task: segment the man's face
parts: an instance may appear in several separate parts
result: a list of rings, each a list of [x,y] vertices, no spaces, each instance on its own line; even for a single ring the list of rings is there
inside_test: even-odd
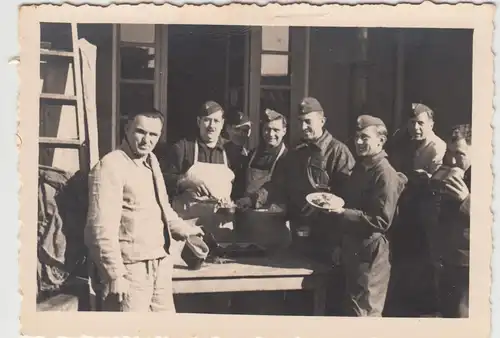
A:
[[[198,117],[198,125],[201,139],[205,142],[209,143],[216,142],[219,138],[223,125],[224,121],[223,116],[223,111],[218,111],[208,116]]]
[[[237,145],[244,146],[248,140],[251,133],[251,126],[248,124],[244,124],[246,125],[236,127],[234,126],[227,126],[227,131],[230,141]]]
[[[308,140],[313,140],[318,138],[322,135],[325,122],[325,118],[322,113],[316,112],[312,112],[307,114],[299,116],[299,121],[301,125],[301,129],[303,134],[303,139]]]
[[[139,115],[133,120],[128,123],[125,129],[125,135],[133,153],[141,157],[148,155],[154,148],[158,142],[162,129],[162,121],[158,118],[150,117],[142,115]]]
[[[409,119],[408,122],[407,128],[411,138],[418,141],[425,140],[429,136],[432,131],[434,124],[433,120],[429,116],[425,111],[416,116]]]
[[[356,154],[361,157],[366,157],[375,155],[382,151],[385,141],[384,137],[378,134],[376,126],[370,126],[360,131],[356,131],[355,142]]]
[[[453,142],[448,142],[446,152],[443,158],[443,164],[452,167],[458,167],[465,171],[470,167],[471,163],[469,156],[470,147],[464,139]]]
[[[286,134],[286,129],[284,125],[283,120],[277,119],[278,120],[271,121],[267,123],[263,126],[263,138],[266,144],[271,147],[275,147],[281,144],[283,138]]]

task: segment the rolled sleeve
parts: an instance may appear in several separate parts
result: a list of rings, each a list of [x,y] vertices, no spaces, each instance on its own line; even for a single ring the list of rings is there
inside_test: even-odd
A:
[[[123,195],[123,183],[117,168],[108,161],[101,161],[94,168],[89,176],[89,206],[85,231],[85,243],[89,249],[89,253],[94,262],[107,279],[112,280],[125,275],[126,271],[121,254],[119,239],[119,234],[121,222]]]

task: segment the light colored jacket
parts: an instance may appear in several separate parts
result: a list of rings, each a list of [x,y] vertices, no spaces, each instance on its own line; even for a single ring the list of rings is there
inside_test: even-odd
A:
[[[150,154],[143,163],[132,159],[130,149],[125,142],[119,149],[109,153],[100,160],[91,171],[89,178],[89,205],[85,235],[85,243],[89,250],[90,257],[97,266],[102,279],[110,281],[126,274],[125,264],[140,261],[154,259],[166,256],[171,242],[171,233],[180,233],[185,224],[170,205],[162,173],[157,159],[154,154]],[[152,175],[152,182],[140,178],[150,171]]]
[[[415,154],[413,165],[414,165],[414,170],[423,170],[430,174],[434,173],[442,164],[443,157],[446,151],[446,143],[433,132],[426,140],[417,150]]]

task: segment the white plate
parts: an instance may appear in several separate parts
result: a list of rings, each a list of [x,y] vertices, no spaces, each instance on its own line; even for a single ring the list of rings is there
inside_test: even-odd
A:
[[[345,203],[343,199],[335,195],[330,193],[320,192],[315,192],[317,193],[312,193],[306,196],[306,201],[312,206],[319,209],[328,210],[336,210],[341,209],[344,205]],[[314,200],[320,198],[322,198],[322,200],[330,200],[329,204],[325,206],[321,206],[315,203]]]

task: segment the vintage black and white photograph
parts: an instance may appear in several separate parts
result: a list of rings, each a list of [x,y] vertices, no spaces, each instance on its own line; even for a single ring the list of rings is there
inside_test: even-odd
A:
[[[471,254],[488,263],[489,253],[472,252],[471,237],[490,236],[490,223],[480,224],[471,217],[473,204],[490,195],[492,188],[472,181],[472,166],[480,166],[482,178],[489,182],[491,147],[489,124],[493,110],[492,101],[481,104],[491,111],[477,111],[474,93],[481,90],[475,72],[477,35],[473,27],[400,26],[316,24],[281,20],[279,24],[225,23],[223,18],[212,23],[172,22],[90,21],[63,18],[37,22],[38,52],[29,56],[39,63],[39,72],[28,79],[38,94],[36,110],[22,111],[23,116],[39,116],[35,137],[38,165],[37,187],[36,270],[36,312],[111,312],[322,317],[471,318],[473,266]],[[487,65],[485,78],[492,80],[491,65]],[[492,84],[481,87],[492,97]],[[491,222],[491,215],[483,215],[482,222]],[[35,224],[23,224],[33,232]]]

